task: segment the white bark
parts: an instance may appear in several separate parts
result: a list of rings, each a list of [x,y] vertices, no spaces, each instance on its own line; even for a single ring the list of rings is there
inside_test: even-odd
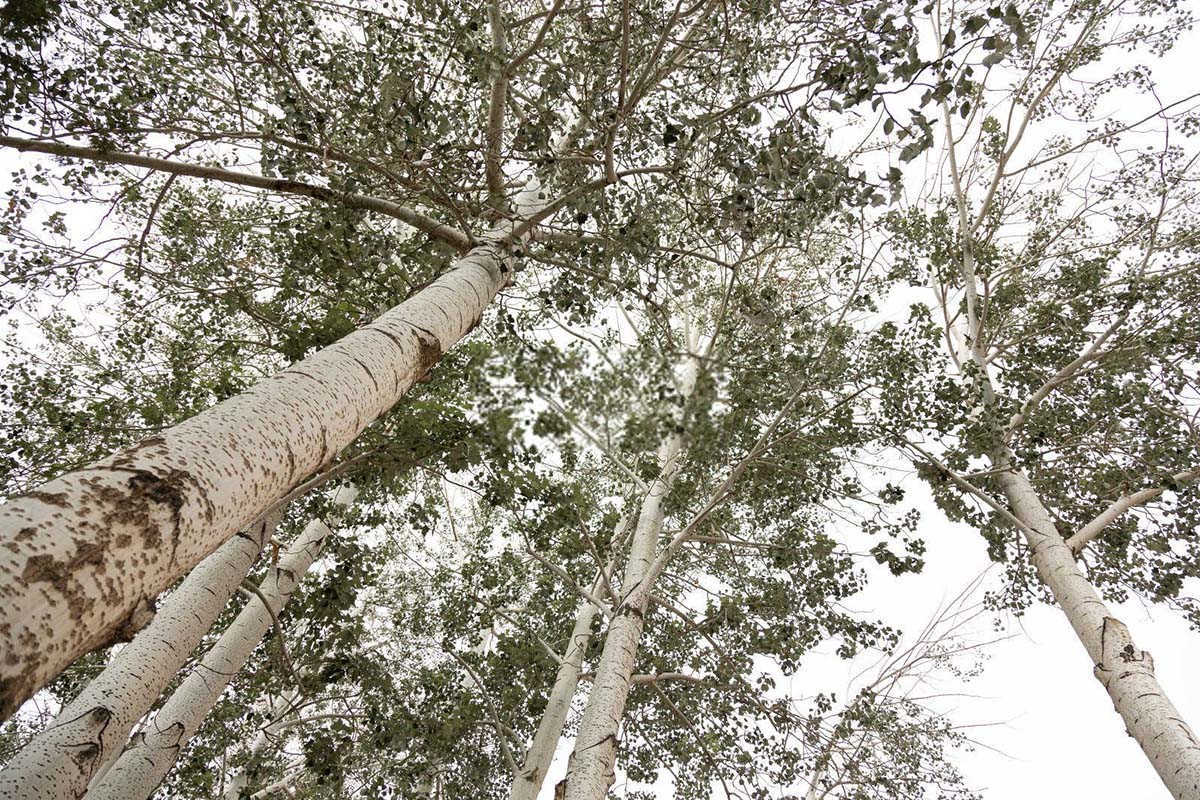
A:
[[[532,742],[526,754],[519,774],[512,785],[511,800],[536,800],[550,767],[574,696],[579,683],[583,657],[591,638],[591,628],[598,610],[595,604],[585,600],[580,604],[566,650],[556,676],[547,704]],[[602,587],[601,581],[597,580],[593,585],[593,596]]]
[[[1029,529],[1024,531],[1038,575],[1047,584],[1095,666],[1094,675],[1108,692],[1130,735],[1137,741],[1174,798],[1181,800],[1200,800],[1200,744],[1158,683],[1150,653],[1137,648],[1125,624],[1116,619],[1080,569],[1071,550],[1059,534],[1048,511],[1025,476],[1018,471],[999,471],[997,477],[1015,516]]]
[[[515,230],[532,227],[520,221],[501,223],[447,273],[371,323],[269,379],[121,453],[51,481],[0,506],[0,719],[4,718],[77,657],[108,642],[132,615],[235,533],[259,517],[293,485],[330,462],[363,428],[388,409],[479,321],[483,311],[510,276],[510,257],[503,240]],[[516,199],[517,212],[527,219],[540,204],[536,181]]]
[[[230,681],[243,666],[271,626],[273,615],[256,596],[250,600],[197,666],[186,678],[108,772],[88,790],[90,800],[140,800],[149,796],[169,772],[182,748],[199,727]],[[292,593],[321,551],[331,531],[323,521],[314,518],[305,528],[262,582],[260,590],[276,617],[288,601]],[[352,487],[340,491],[334,501],[340,505],[349,507],[357,493]]]
[[[1165,485],[1146,489],[1121,497],[1114,501],[1100,514],[1078,530],[1067,540],[1067,544],[1074,554],[1079,554],[1087,544],[1102,534],[1107,527],[1129,510],[1145,504],[1161,496],[1166,490]],[[1175,483],[1181,485],[1200,478],[1200,468],[1174,474],[1171,479]]]
[[[254,525],[252,534],[237,534],[199,564],[163,602],[152,619],[58,715],[53,723],[24,747],[0,773],[0,798],[81,798],[90,780],[110,766],[123,749],[135,724],[147,713],[216,620],[262,550],[274,527],[273,522]]]
[[[645,615],[656,577],[652,569],[664,521],[663,501],[673,485],[682,459],[683,433],[677,428],[660,445],[658,456],[660,473],[650,485],[642,503],[621,585],[621,601],[609,624],[596,674],[568,765],[566,800],[603,800],[614,780],[618,732],[630,688]],[[698,369],[697,359],[688,356],[678,381],[680,393],[685,400],[694,392]]]

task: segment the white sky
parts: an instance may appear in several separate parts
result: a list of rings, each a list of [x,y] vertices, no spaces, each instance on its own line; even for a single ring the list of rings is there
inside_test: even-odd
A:
[[[944,690],[971,693],[978,697],[956,699],[953,717],[957,724],[1002,723],[972,732],[976,738],[1006,755],[982,749],[959,760],[969,783],[991,798],[1078,796],[1100,799],[1120,796],[1129,800],[1166,800],[1169,795],[1135,741],[1128,736],[1106,693],[1092,675],[1092,664],[1062,614],[1055,607],[1037,606],[1019,619],[1010,618],[1005,631],[1015,636],[989,647],[984,674],[959,686],[948,676]],[[894,578],[879,576],[853,606],[864,611],[872,610],[907,629],[916,628],[989,564],[984,541],[974,529],[945,520],[925,494],[919,531],[930,545],[924,573]],[[1129,625],[1138,644],[1154,656],[1158,677],[1186,720],[1200,720],[1200,684],[1196,680],[1196,665],[1200,663],[1200,637],[1177,618],[1156,609],[1150,612],[1135,602],[1113,607],[1119,617]],[[989,575],[982,586],[996,585],[1000,575]],[[909,484],[909,492],[924,490]]]

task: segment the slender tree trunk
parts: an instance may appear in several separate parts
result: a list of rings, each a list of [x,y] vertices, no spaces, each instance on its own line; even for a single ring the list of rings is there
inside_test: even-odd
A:
[[[113,763],[126,743],[134,726],[150,709],[202,640],[258,557],[275,526],[273,521],[254,526],[251,534],[237,534],[199,564],[163,602],[153,618],[59,714],[51,725],[27,744],[0,773],[0,798],[81,798],[89,782]]]
[[[107,773],[88,790],[87,797],[93,800],[142,800],[151,794],[171,769],[182,748],[199,727],[232,678],[244,665],[321,551],[332,531],[323,521],[314,518],[306,527],[263,581],[260,591],[272,610],[265,608],[261,599],[252,598],[209,651]],[[334,500],[340,505],[350,506],[356,493],[354,489],[342,489]]]
[[[664,519],[663,501],[673,485],[682,457],[683,433],[680,424],[660,445],[658,456],[660,473],[651,484],[642,503],[621,585],[622,599],[609,624],[601,656],[568,766],[566,800],[603,800],[614,780],[618,732],[630,688],[645,615],[656,576],[652,572]],[[680,393],[686,402],[694,391],[698,369],[697,360],[689,355],[683,367],[679,381]]]
[[[281,707],[277,713],[272,708],[271,722],[256,734],[246,751],[251,761],[267,748],[273,737],[285,728],[290,726],[286,718],[298,695],[298,691],[293,690],[283,693],[280,698]],[[223,796],[225,800],[239,800],[244,790],[249,788],[252,774],[248,763],[245,767],[236,769],[228,778]]]
[[[1010,468],[996,474],[1014,515],[1031,531],[1024,531],[1034,565],[1041,580],[1047,584],[1095,666],[1094,675],[1105,688],[1126,725],[1127,732],[1137,741],[1174,798],[1181,800],[1200,800],[1200,743],[1158,683],[1150,653],[1137,648],[1125,624],[1114,617],[1078,565],[1032,485],[1022,473],[1010,467],[1007,456],[999,456],[998,466]]]
[[[290,770],[283,777],[250,795],[250,800],[262,800],[280,791],[288,788],[294,784],[304,772],[303,765],[301,764]]]
[[[295,483],[326,465],[372,421],[387,410],[478,322],[484,310],[510,276],[510,254],[504,238],[525,222],[500,223],[446,274],[369,324],[271,378],[123,452],[49,482],[0,506],[0,720],[5,718],[77,657],[110,641],[131,616],[235,533],[257,519]],[[517,213],[527,219],[541,204],[535,182],[516,199]]]
[[[591,628],[598,609],[594,604],[585,600],[580,604],[568,644],[536,733],[526,755],[519,775],[513,783],[511,794],[512,800],[536,800],[551,765],[579,680],[584,655],[591,638]],[[592,595],[596,593],[602,585],[599,579],[592,586]]]

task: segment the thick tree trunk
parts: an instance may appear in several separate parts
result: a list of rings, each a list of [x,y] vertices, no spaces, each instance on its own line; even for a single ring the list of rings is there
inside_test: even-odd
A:
[[[510,256],[503,240],[517,225],[506,221],[454,265],[453,269],[373,322],[267,380],[123,452],[49,482],[0,506],[0,719],[6,718],[37,690],[79,656],[109,642],[130,617],[234,534],[260,516],[295,483],[326,465],[372,421],[386,411],[454,345],[477,324],[485,308],[509,278]],[[518,212],[532,212],[539,202],[535,185],[518,197]]]
[[[573,698],[578,686],[584,655],[591,638],[591,628],[598,610],[594,603],[583,601],[578,610],[568,644],[537,730],[525,757],[520,773],[513,783],[511,794],[512,800],[536,800],[551,765]],[[591,587],[594,596],[602,584],[598,581]]]
[[[106,774],[90,788],[86,796],[92,800],[142,800],[151,794],[171,769],[182,748],[199,727],[230,681],[244,665],[273,622],[272,615],[258,597],[253,597],[218,640]],[[304,529],[264,580],[260,590],[274,614],[278,615],[322,549],[331,532],[324,522],[314,519]],[[334,500],[347,507],[354,501],[354,489],[342,489]]]
[[[61,711],[53,723],[20,751],[0,773],[0,798],[81,798],[90,780],[112,764],[125,745],[135,724],[147,713],[207,633],[256,560],[273,530],[273,523],[263,523],[253,527],[253,534],[237,534],[199,564],[163,602],[148,625],[114,656],[111,662]]]
[[[642,503],[621,585],[622,599],[609,624],[601,656],[568,766],[566,800],[603,800],[614,780],[618,733],[631,683],[645,615],[656,576],[652,572],[664,519],[663,501],[672,487],[680,466],[683,440],[682,430],[678,428],[661,443],[658,455],[660,474],[651,484]],[[694,391],[698,369],[697,360],[689,356],[681,371],[678,388],[685,401]]]
[[[1180,800],[1200,800],[1200,744],[1158,683],[1150,653],[1137,648],[1126,626],[1112,615],[1078,565],[1032,485],[1021,472],[1004,469],[996,474],[1014,515],[1031,530],[1024,533],[1032,553],[1031,558],[1041,580],[1047,584],[1095,666],[1094,675],[1108,692],[1130,735],[1137,741],[1175,799]],[[1008,460],[1000,458],[1002,467]]]

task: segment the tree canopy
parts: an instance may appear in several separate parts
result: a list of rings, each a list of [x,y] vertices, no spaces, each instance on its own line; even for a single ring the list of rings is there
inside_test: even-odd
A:
[[[1200,761],[1148,658],[1107,605],[1138,597],[1199,625],[1200,423],[1196,96],[1167,96],[1153,68],[1193,22],[1189,8],[1169,0],[943,4],[879,0],[579,0],[306,0],[302,2],[17,0],[0,11],[1,152],[14,161],[3,220],[0,492],[5,663],[0,676],[0,797],[269,797],[635,797],[978,798],[955,757],[974,742],[929,686],[936,675],[973,676],[982,642],[966,626],[1047,602],[1061,606],[1091,660],[1070,667],[1100,681],[1175,798],[1200,799]],[[882,575],[918,581],[942,517],[976,527],[999,570],[984,580],[985,611],[963,594],[921,630],[900,630],[887,611],[856,611],[853,598]],[[150,777],[131,764],[170,729],[156,725],[248,612],[268,632],[223,684],[200,726],[171,740],[173,769]],[[256,562],[216,617],[164,634],[154,614],[189,605],[187,576],[257,529]],[[78,708],[90,682],[126,668],[139,636],[179,651],[146,681],[145,697]],[[846,687],[792,683],[828,657],[877,664]],[[315,526],[327,530],[278,609],[265,594]],[[53,744],[62,725],[84,726],[80,742]],[[358,492],[350,509],[333,502],[337,486]]]

